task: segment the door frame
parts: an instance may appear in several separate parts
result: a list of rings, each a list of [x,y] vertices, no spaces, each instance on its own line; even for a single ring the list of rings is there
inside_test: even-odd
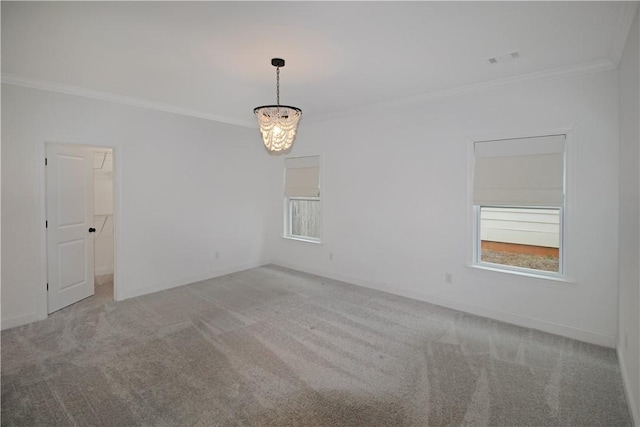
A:
[[[40,280],[41,286],[36,296],[37,300],[37,320],[42,320],[48,318],[48,293],[46,286],[48,278],[47,231],[45,223],[47,219],[46,210],[46,176],[45,161],[47,144],[85,147],[90,149],[107,148],[112,150],[113,168],[113,199],[114,249],[114,300],[121,300],[119,288],[120,278],[119,270],[121,233],[120,229],[121,207],[121,190],[120,157],[120,150],[113,146],[107,145],[73,143],[54,141],[45,141],[37,144],[37,166],[39,187],[40,249]]]

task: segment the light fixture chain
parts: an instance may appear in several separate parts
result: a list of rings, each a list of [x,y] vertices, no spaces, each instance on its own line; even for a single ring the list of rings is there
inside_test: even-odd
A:
[[[277,76],[277,104],[279,107],[280,101],[280,89],[279,85],[280,75],[280,67],[275,67],[278,69],[276,70]]]

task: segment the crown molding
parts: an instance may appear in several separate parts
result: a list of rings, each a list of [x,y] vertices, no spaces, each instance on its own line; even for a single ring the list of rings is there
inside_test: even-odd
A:
[[[615,30],[610,51],[610,59],[617,67],[620,64],[624,50],[638,7],[638,1],[625,1],[627,2],[622,2],[616,22]]]
[[[1,83],[18,86],[83,97],[110,102],[148,109],[192,117],[245,127],[255,127],[255,123],[251,121],[238,120],[227,117],[215,115],[185,108],[162,103],[100,91],[46,81],[33,79],[8,73],[2,73],[1,78]]]
[[[352,109],[338,111],[327,114],[320,114],[313,118],[307,117],[304,122],[314,122],[387,108],[403,107],[432,102],[436,100],[478,92],[498,87],[505,87],[531,81],[578,76],[585,74],[614,70],[618,66],[608,58],[597,61],[550,70],[531,73],[513,77],[505,78],[417,95],[409,97],[382,102]],[[96,99],[111,102],[198,118],[250,128],[255,127],[255,123],[251,121],[236,120],[228,117],[219,116],[175,106],[115,94],[33,79],[7,73],[2,73],[1,78],[2,83]]]
[[[387,101],[366,106],[323,115],[307,121],[312,122],[319,121],[382,109],[387,109],[399,107],[404,107],[427,103],[437,100],[479,92],[498,87],[505,87],[532,81],[571,77],[587,74],[612,70],[617,69],[617,65],[613,63],[609,58],[596,61],[560,68],[493,80],[454,88],[431,92],[404,98]]]

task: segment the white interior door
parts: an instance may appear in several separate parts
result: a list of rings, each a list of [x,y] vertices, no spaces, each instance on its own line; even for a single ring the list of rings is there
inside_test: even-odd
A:
[[[94,267],[93,188],[93,153],[89,148],[74,146],[47,144],[46,182],[48,283],[48,312],[51,313],[94,294]]]

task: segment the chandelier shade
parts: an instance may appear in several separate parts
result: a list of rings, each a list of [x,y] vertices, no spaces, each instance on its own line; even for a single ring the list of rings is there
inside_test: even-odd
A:
[[[285,63],[283,59],[277,58],[272,58],[272,65],[276,67],[277,93],[277,104],[257,107],[253,110],[258,122],[260,132],[266,149],[271,152],[281,152],[290,148],[295,138],[298,124],[302,113],[301,109],[296,107],[284,105],[280,105],[279,88],[279,75],[280,67],[283,67]]]
[[[296,107],[277,105],[269,105],[255,108],[254,113],[257,119],[259,127],[266,149],[270,151],[277,152],[286,150],[291,147],[296,134],[298,123],[302,113],[300,109]]]

